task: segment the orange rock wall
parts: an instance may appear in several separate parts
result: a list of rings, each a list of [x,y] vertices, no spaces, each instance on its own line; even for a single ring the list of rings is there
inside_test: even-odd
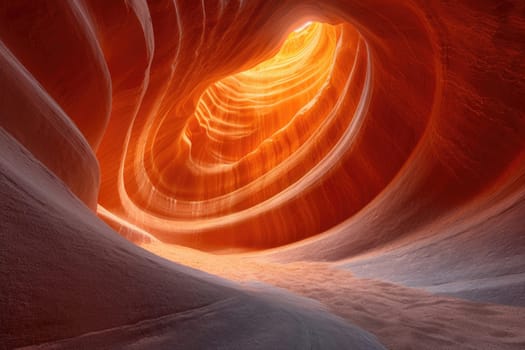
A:
[[[0,8],[1,77],[4,86],[14,86],[3,94],[1,125],[64,181],[81,199],[115,227],[132,226],[163,241],[209,250],[271,248],[330,232],[332,258],[350,256],[409,235],[462,206],[506,191],[524,174],[525,122],[522,99],[525,70],[523,58],[524,5],[519,2],[474,2],[347,0],[317,1],[106,1],[98,0],[56,4],[31,1],[4,2]],[[315,255],[315,244],[302,251]],[[308,21],[317,22],[297,31],[293,31]]]

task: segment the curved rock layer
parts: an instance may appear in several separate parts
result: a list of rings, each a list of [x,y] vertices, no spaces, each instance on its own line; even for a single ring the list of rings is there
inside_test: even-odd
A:
[[[79,0],[63,2],[11,1],[0,1],[0,23],[1,231],[0,265],[9,283],[1,288],[1,336],[10,347],[50,342],[64,348],[111,342],[120,346],[151,328],[168,330],[197,309],[197,319],[206,319],[207,310],[237,309],[240,321],[256,309],[264,315],[255,323],[267,327],[275,308],[296,315],[293,332],[304,335],[322,323],[318,337],[327,340],[333,332],[333,345],[379,346],[371,336],[327,314],[318,318],[286,297],[268,297],[170,263],[149,254],[117,236],[92,214],[96,214],[117,232],[136,243],[175,244],[215,253],[244,252],[248,258],[267,262],[332,261],[334,268],[440,293],[486,302],[525,306],[525,55],[525,4],[519,1],[329,0],[242,1],[147,0]],[[226,338],[215,346],[248,345],[252,330],[243,327],[243,338]],[[172,335],[155,333],[159,337],[143,346],[167,346],[175,341]],[[116,290],[139,284],[119,305]],[[50,297],[45,291],[66,283],[69,289]],[[90,285],[105,281],[94,289],[94,299],[84,298]],[[97,314],[118,313],[99,324]],[[55,250],[68,252],[58,260],[48,253]],[[193,346],[193,332],[180,335]],[[131,333],[118,343],[121,327]],[[285,337],[273,328],[276,344]],[[314,345],[316,339],[306,337],[301,344]],[[206,325],[225,322],[219,315]],[[174,304],[169,295],[181,296]],[[41,288],[25,289],[33,283]]]
[[[167,52],[169,67],[155,64],[156,51],[151,52],[152,61],[141,74],[137,86],[136,114],[129,114],[129,92],[122,97],[114,92],[114,105],[126,104],[125,116],[115,106],[105,139],[98,153],[101,166],[102,184],[99,200],[101,207],[150,232],[161,240],[196,246],[203,249],[263,247],[281,245],[319,232],[321,224],[303,194],[337,164],[350,146],[350,133],[359,127],[360,119],[354,115],[363,113],[370,79],[368,47],[356,30],[348,25],[312,24],[290,34],[290,24],[305,22],[308,11],[306,7],[302,16],[288,14],[278,19],[265,18],[262,28],[252,27],[252,21],[221,31],[217,27],[221,21],[227,23],[237,16],[253,17],[258,7],[236,7],[220,11],[192,6],[188,9],[172,8],[181,20],[197,16],[183,11],[198,11],[203,20],[200,28],[177,32],[180,37]],[[230,30],[245,34],[253,32],[246,46],[228,38],[235,35]],[[297,220],[285,220],[298,205],[307,208]],[[185,61],[182,51],[198,54],[197,59]],[[155,46],[165,47],[166,40],[158,33]],[[122,141],[115,153],[115,140]],[[335,217],[325,221],[328,225],[334,223]],[[218,19],[208,16],[211,11]],[[156,21],[152,18],[154,34]]]
[[[277,247],[331,230],[331,236],[342,235],[361,242],[339,252],[341,258],[407,235],[414,225],[423,226],[497,185],[503,173],[513,171],[525,142],[523,114],[520,101],[521,81],[514,78],[523,70],[519,34],[523,26],[521,5],[501,6],[424,4],[394,3],[379,11],[373,10],[384,4],[335,1],[323,5],[302,1],[271,3],[162,1],[148,4],[140,1],[111,3],[92,1],[56,6],[19,2],[2,10],[4,52],[14,69],[30,71],[27,84],[37,84],[73,121],[99,158],[101,183],[98,195],[99,210],[139,228],[161,240],[209,250],[237,248],[246,249]],[[93,173],[94,163],[83,165],[61,154],[51,157],[43,151],[38,137],[16,130],[21,120],[14,116],[2,123],[66,182],[91,208],[98,184],[97,175],[79,176],[78,172]],[[353,216],[366,206],[376,207],[380,217],[371,224],[392,227],[383,221],[395,220],[404,230],[382,229],[381,238],[368,234],[375,226],[348,235],[347,226],[360,223]],[[458,17],[463,13],[485,14],[482,23]],[[81,146],[72,145],[57,153],[68,153]],[[43,131],[62,144],[59,134]],[[61,27],[77,28],[62,34]],[[379,194],[389,199],[374,201]],[[87,160],[89,154],[76,157]]]
[[[378,205],[379,218],[373,221],[387,227],[404,225],[403,230],[381,230],[381,239],[367,233],[378,228],[368,227],[350,235],[363,242],[339,253],[341,258],[407,234],[413,224],[424,225],[491,188],[523,150],[524,131],[522,110],[519,100],[520,83],[507,66],[522,71],[519,43],[520,18],[509,14],[520,13],[520,8],[445,8],[441,5],[391,4],[382,11],[374,11],[380,4],[332,3],[324,6],[291,0],[280,5],[233,2],[214,4],[166,3],[158,13],[153,6],[130,5],[116,31],[114,15],[105,15],[107,4],[89,7],[113,82],[111,118],[98,154],[102,179],[98,205],[163,241],[205,249],[278,247],[331,229],[348,238],[348,229],[333,229],[350,219],[380,194],[391,197]],[[486,11],[486,32],[477,32],[472,18],[471,24],[455,15]],[[328,24],[314,24],[293,33],[298,24],[313,20]],[[496,15],[510,18],[505,28],[493,28],[500,20]],[[506,52],[494,62],[490,57],[502,50]],[[490,59],[471,59],[473,54]],[[394,225],[382,221],[401,221]]]

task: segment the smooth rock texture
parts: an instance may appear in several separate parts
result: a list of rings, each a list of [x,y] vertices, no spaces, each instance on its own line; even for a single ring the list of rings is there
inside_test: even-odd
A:
[[[39,345],[43,348],[364,348],[481,348],[522,349],[525,343],[525,274],[525,5],[522,1],[356,0],[201,0],[81,0],[54,2],[0,0],[0,273],[0,349]]]
[[[96,217],[51,173],[10,136],[1,130],[0,135],[2,175],[0,185],[2,220],[0,266],[3,278],[0,299],[0,345],[1,349],[24,348],[62,349],[83,348],[95,349],[252,348],[259,349],[305,347],[338,349],[350,346],[357,349],[383,349],[374,336],[325,311],[322,305],[265,285],[242,287],[196,270],[171,263],[140,248],[118,235]]]

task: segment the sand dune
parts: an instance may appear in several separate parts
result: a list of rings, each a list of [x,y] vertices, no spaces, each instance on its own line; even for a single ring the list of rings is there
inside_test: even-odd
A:
[[[522,349],[525,345],[525,333],[523,329],[525,322],[525,312],[523,308],[476,302],[435,295],[418,288],[411,288],[375,279],[358,278],[348,271],[340,268],[335,264],[315,262],[273,263],[254,257],[211,256],[184,248],[153,243],[144,245],[146,249],[177,262],[248,285],[257,280],[286,289],[303,296],[320,302],[328,307],[331,312],[377,336],[381,343],[390,349],[440,349],[444,348],[465,349]]]

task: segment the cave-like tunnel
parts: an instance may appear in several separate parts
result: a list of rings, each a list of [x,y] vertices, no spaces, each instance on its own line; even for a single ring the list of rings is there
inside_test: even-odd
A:
[[[525,2],[519,0],[479,1],[408,0],[74,0],[64,1],[0,0],[0,349],[525,349]]]

